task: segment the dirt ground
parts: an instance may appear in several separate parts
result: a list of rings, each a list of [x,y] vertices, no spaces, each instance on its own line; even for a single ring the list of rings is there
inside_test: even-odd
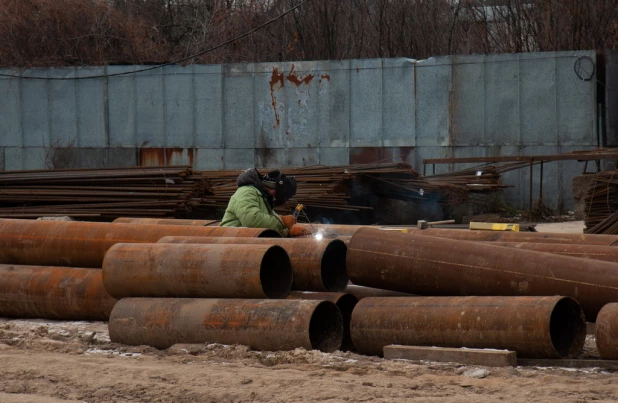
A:
[[[493,368],[472,366],[468,367],[453,363],[418,362],[384,359],[340,352],[329,354],[301,349],[284,352],[263,352],[251,351],[245,347],[214,344],[175,346],[162,352],[147,346],[129,347],[111,343],[105,322],[62,322],[43,320],[0,319],[0,402],[32,403],[81,402],[315,402],[448,402],[578,402],[593,401],[606,402],[618,400],[618,376],[612,372],[598,368],[577,369],[544,367]],[[597,357],[593,336],[588,336],[584,357]],[[559,229],[556,223],[536,227],[546,233],[547,228]]]
[[[467,367],[455,364],[390,360],[340,352],[328,354],[300,349],[287,352],[255,352],[243,346],[207,345],[180,345],[161,351],[145,346],[129,347],[110,343],[105,322],[60,322],[37,320],[0,320],[0,401],[25,403],[80,402],[344,402],[493,402],[497,401],[522,402],[573,402],[618,400],[618,378],[613,373],[596,368],[583,369],[518,367],[512,368]],[[594,339],[589,336],[586,353],[595,356]]]

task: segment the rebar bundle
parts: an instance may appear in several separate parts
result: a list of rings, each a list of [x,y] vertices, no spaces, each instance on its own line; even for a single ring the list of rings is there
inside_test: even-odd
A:
[[[596,174],[588,190],[585,200],[585,222],[586,228],[585,232],[591,234],[618,234],[618,171],[604,171]]]
[[[12,171],[0,173],[0,217],[23,218],[64,215],[76,217],[117,217],[121,216],[144,217],[167,217],[183,212],[188,212],[198,205],[209,189],[206,179],[185,165],[175,167],[144,167],[109,169],[72,169],[29,171]]]

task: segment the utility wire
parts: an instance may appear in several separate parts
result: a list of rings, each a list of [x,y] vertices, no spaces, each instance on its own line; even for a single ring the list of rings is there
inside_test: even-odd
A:
[[[304,1],[284,12],[278,16],[253,29],[227,41],[213,47],[189,56],[162,64],[149,67],[137,70],[123,72],[110,74],[105,74],[80,77],[51,77],[29,76],[5,74],[0,74],[0,77],[18,78],[22,79],[41,80],[79,80],[111,77],[134,74],[153,70],[180,63],[200,56],[218,49],[238,40],[242,39],[275,22],[297,9],[309,1],[310,0],[304,0]]]

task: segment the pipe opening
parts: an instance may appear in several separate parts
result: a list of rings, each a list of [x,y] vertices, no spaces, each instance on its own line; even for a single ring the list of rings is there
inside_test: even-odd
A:
[[[313,312],[310,322],[309,331],[309,336],[312,349],[316,349],[325,352],[331,352],[335,351],[341,347],[343,335],[343,322],[341,313],[335,304],[329,301],[321,301]]]
[[[262,259],[260,270],[260,279],[263,291],[267,298],[286,298],[291,290],[293,278],[293,273],[291,263],[287,253],[281,246],[271,246],[265,253]]]
[[[586,324],[583,312],[579,304],[572,298],[566,297],[558,301],[553,310],[550,319],[550,335],[553,347],[560,356],[564,358],[577,356],[582,350],[585,342],[586,332]]]
[[[336,303],[336,305],[339,309],[342,317],[343,325],[343,338],[341,346],[341,351],[350,351],[354,349],[350,331],[350,325],[352,313],[354,308],[358,304],[358,299],[354,296],[350,294],[343,294]]]
[[[258,238],[282,238],[281,234],[278,231],[270,229],[264,229],[258,236]]]
[[[322,284],[325,290],[331,292],[340,292],[344,291],[349,280],[346,268],[346,259],[347,247],[344,241],[336,239],[329,242],[323,254],[321,261],[321,276]]]

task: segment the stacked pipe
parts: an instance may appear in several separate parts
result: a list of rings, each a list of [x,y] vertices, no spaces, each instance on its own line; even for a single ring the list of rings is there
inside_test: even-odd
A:
[[[601,357],[615,359],[618,355],[618,334],[612,325],[618,315],[618,274],[618,263],[613,245],[618,243],[618,237],[595,235],[520,233],[481,231],[425,230],[360,227],[344,228],[340,232],[352,234],[347,255],[348,274],[355,285],[415,294],[411,296],[363,298],[355,308],[351,321],[351,337],[357,350],[363,353],[381,355],[383,346],[394,344],[430,346],[512,349],[522,357],[555,358],[575,357],[582,351],[585,334],[585,320],[597,323],[597,341]],[[518,241],[557,242],[555,243],[526,244]]]
[[[165,217],[183,213],[187,214],[199,205],[200,201],[210,190],[207,180],[198,172],[194,172],[190,167],[181,166],[177,167],[142,167],[111,169],[65,169],[38,171],[14,171],[0,172],[0,217],[25,218],[60,215],[79,217],[116,217],[125,216],[148,217]]]
[[[72,320],[107,320],[116,301],[104,288],[101,269],[106,251],[118,242],[131,242],[152,243],[169,234],[185,235],[218,236],[280,236],[274,231],[261,229],[206,227],[194,227],[171,225],[152,225],[43,221],[0,219],[0,317],[31,317]]]

